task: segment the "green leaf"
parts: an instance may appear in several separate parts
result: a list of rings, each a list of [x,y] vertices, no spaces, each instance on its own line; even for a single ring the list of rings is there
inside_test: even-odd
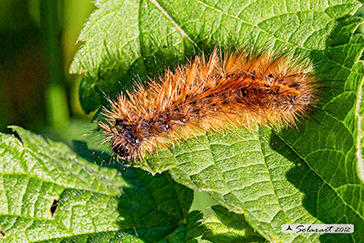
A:
[[[324,50],[326,46],[325,40],[334,27],[336,19],[355,12],[360,3],[355,0],[336,0],[329,3],[319,2],[284,1],[253,1],[241,0],[207,1],[185,0],[171,1],[141,0],[98,0],[94,3],[98,9],[92,13],[78,39],[85,43],[76,54],[69,72],[83,74],[80,86],[80,101],[83,108],[87,113],[98,108],[101,103],[105,104],[105,96],[116,96],[119,91],[130,87],[133,78],[145,80],[147,74],[152,75],[160,73],[168,66],[184,61],[187,56],[191,56],[195,50],[210,50],[216,45],[223,47],[240,46],[250,43],[264,43],[268,42],[275,45],[282,44],[288,47],[304,50]]]
[[[135,164],[152,173],[168,170],[175,180],[195,190],[208,191],[221,205],[238,214],[243,212],[247,222],[269,241],[298,242],[361,242],[360,232],[364,232],[364,169],[360,148],[361,124],[358,120],[362,113],[360,101],[364,72],[363,63],[359,60],[364,46],[363,36],[353,33],[363,19],[350,17],[361,4],[355,0],[311,1],[286,1],[282,0],[266,1],[202,1],[198,0],[182,1],[105,1],[96,2],[98,8],[89,19],[80,37],[85,43],[74,59],[71,71],[84,74],[80,93],[81,104],[86,111],[97,109],[105,96],[115,96],[121,89],[119,81],[128,88],[131,77],[159,74],[167,62],[169,67],[192,55],[193,50],[210,50],[218,45],[225,49],[234,46],[252,45],[260,49],[263,43],[269,43],[274,48],[284,47],[307,56],[314,63],[317,80],[321,86],[319,96],[320,102],[309,116],[299,120],[297,127],[273,131],[267,127],[248,131],[242,128],[212,133],[184,142],[172,149],[160,152],[157,156]],[[305,234],[297,235],[280,233],[280,226],[287,223],[350,223],[355,225],[355,232],[351,234]]]
[[[116,169],[100,167],[79,157],[63,144],[54,142],[32,134],[19,127],[12,127],[18,134],[21,140],[12,135],[0,134],[0,242],[97,242],[156,242],[164,239],[178,229],[181,235],[189,239],[202,234],[197,223],[199,218],[188,216],[188,211],[191,205],[193,195],[191,190],[173,181],[167,172],[153,176],[140,169],[126,168],[119,164],[115,164]],[[196,234],[190,235],[194,230],[198,230]]]
[[[243,214],[239,214],[231,213],[225,208],[221,206],[213,206],[212,208],[217,216],[210,216],[204,220],[204,224],[209,231],[206,231],[203,236],[203,239],[210,240],[211,242],[222,243],[227,243],[260,242],[265,242],[265,239],[261,236],[249,225],[245,219]]]

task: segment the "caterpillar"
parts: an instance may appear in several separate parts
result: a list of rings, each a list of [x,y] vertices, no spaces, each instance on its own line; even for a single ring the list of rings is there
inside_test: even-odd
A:
[[[317,89],[312,72],[313,65],[304,58],[293,58],[291,54],[266,50],[256,54],[244,50],[220,55],[216,48],[208,58],[204,54],[197,56],[186,64],[178,67],[173,71],[167,71],[158,80],[150,80],[146,86],[139,83],[135,84],[134,90],[123,93],[115,100],[109,100],[111,109],[103,108],[103,114],[106,118],[99,124],[111,145],[112,149],[118,157],[127,160],[134,159],[143,159],[147,153],[156,152],[158,146],[169,146],[182,139],[197,135],[203,132],[214,130],[225,129],[230,126],[244,126],[250,129],[252,126],[281,124],[291,126],[295,124],[297,117],[308,114],[316,100],[315,94]]]

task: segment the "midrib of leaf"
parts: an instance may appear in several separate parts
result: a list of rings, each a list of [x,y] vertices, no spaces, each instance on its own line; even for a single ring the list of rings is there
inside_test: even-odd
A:
[[[357,131],[358,131],[356,135],[356,147],[357,151],[356,154],[357,164],[356,162],[357,169],[357,173],[362,182],[364,182],[364,165],[362,153],[363,153],[363,149],[361,145],[361,140],[360,136],[364,133],[363,132],[361,128],[364,117],[361,116],[359,112],[360,108],[364,105],[363,102],[363,93],[364,77],[361,81],[357,94],[357,99],[355,111],[355,114],[358,120],[357,123]],[[364,63],[360,61],[361,64],[364,65]]]
[[[159,9],[166,18],[170,20],[173,25],[175,26],[182,36],[188,39],[192,44],[198,48],[199,48],[198,46],[187,33],[183,30],[181,26],[177,24],[177,23],[168,13],[157,1],[158,0],[148,0],[152,3]]]
[[[292,151],[306,163],[309,167],[321,180],[325,182],[325,184],[329,186],[331,188],[347,207],[351,208],[358,216],[364,220],[364,215],[362,215],[356,210],[347,202],[343,199],[341,195],[337,192],[337,189],[344,187],[348,185],[359,186],[358,184],[348,184],[342,185],[336,189],[316,171],[306,160],[305,157],[301,156],[294,148],[293,146],[292,146],[284,140],[284,138],[278,133],[275,134],[292,150]],[[336,152],[339,152],[335,150],[333,150]],[[330,113],[325,112],[328,114]],[[317,151],[316,149],[315,153]]]

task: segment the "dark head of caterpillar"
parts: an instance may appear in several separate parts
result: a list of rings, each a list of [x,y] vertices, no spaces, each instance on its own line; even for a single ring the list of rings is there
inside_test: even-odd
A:
[[[156,151],[157,146],[168,146],[183,138],[194,136],[204,131],[223,129],[230,125],[250,127],[258,125],[272,125],[277,124],[294,125],[297,117],[301,115],[306,115],[315,101],[316,86],[311,71],[312,65],[302,58],[293,59],[291,55],[268,51],[264,51],[256,55],[242,51],[220,57],[215,49],[208,59],[201,57],[196,57],[186,65],[178,67],[174,72],[168,71],[158,81],[152,80],[147,87],[137,83],[135,90],[127,93],[128,99],[123,93],[114,101],[110,101],[111,109],[104,109],[105,121],[99,123],[112,147],[115,154],[124,159],[141,159],[148,153]]]
[[[105,126],[105,124],[99,124],[104,130],[106,134],[113,135],[107,138],[112,142],[112,148],[115,153],[120,157],[126,159],[131,159],[133,154],[137,154],[140,146],[140,142],[143,140],[140,136],[140,131],[136,130],[135,123],[130,124],[126,121],[121,120],[116,118],[114,127],[115,131],[110,130],[110,127]]]

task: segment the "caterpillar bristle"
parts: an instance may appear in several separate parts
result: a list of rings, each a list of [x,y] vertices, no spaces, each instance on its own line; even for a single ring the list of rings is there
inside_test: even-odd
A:
[[[155,152],[158,146],[168,146],[188,137],[195,136],[206,131],[224,129],[230,125],[251,128],[258,125],[279,125],[294,126],[298,117],[307,115],[316,100],[315,94],[317,90],[312,73],[312,64],[302,57],[293,58],[291,54],[266,50],[254,55],[252,52],[241,51],[233,53],[227,53],[223,56],[215,49],[208,59],[203,55],[194,57],[187,65],[179,66],[174,72],[168,71],[157,81],[151,79],[147,86],[137,83],[133,92],[127,91],[126,95],[122,94],[114,101],[110,102],[110,109],[104,108],[103,114],[107,119],[99,123],[112,147],[113,151],[122,159],[141,159],[148,153]]]

